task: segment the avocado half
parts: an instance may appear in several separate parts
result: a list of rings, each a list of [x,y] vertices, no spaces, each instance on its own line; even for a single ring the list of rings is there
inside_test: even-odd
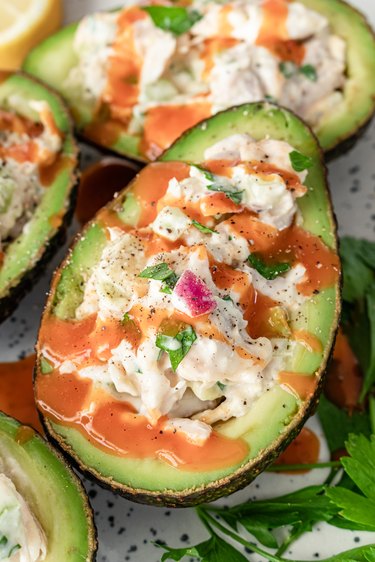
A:
[[[78,146],[74,138],[71,117],[61,97],[36,79],[24,73],[4,74],[0,81],[0,109],[14,112],[33,121],[38,122],[38,116],[28,105],[31,100],[41,100],[47,103],[53,115],[55,123],[62,135],[63,143],[56,165],[56,171],[49,186],[48,185],[25,230],[6,247],[0,268],[0,322],[4,320],[11,314],[42,272],[47,262],[64,241],[67,227],[72,216],[78,179]]]
[[[14,419],[0,412],[0,471],[10,478],[18,491],[28,504],[43,530],[47,540],[47,554],[44,562],[90,562],[94,560],[97,548],[96,531],[93,519],[93,513],[82,485],[71,469],[66,464],[63,458],[30,427],[22,425]]]
[[[45,361],[41,352],[41,341],[37,343],[37,358],[34,383],[37,403],[47,434],[80,469],[103,485],[137,502],[169,506],[190,506],[231,493],[248,484],[272,462],[298,433],[315,407],[321,390],[324,374],[334,341],[340,310],[340,281],[335,285],[313,295],[292,319],[292,329],[304,329],[318,337],[322,343],[322,352],[315,352],[297,344],[289,366],[292,372],[315,376],[313,388],[307,399],[300,399],[278,384],[260,397],[246,415],[216,425],[215,430],[228,438],[245,440],[249,447],[249,453],[243,461],[228,468],[194,472],[179,470],[159,460],[151,458],[131,458],[115,455],[89,441],[78,429],[51,418],[38,400],[38,382],[43,380],[44,388],[51,369],[42,368]],[[298,201],[304,229],[320,237],[330,249],[337,250],[336,225],[332,211],[326,180],[326,171],[321,150],[315,137],[307,126],[297,117],[288,111],[266,103],[243,105],[218,114],[187,132],[161,157],[162,162],[175,161],[198,163],[203,161],[204,151],[214,143],[236,133],[246,133],[258,141],[266,137],[289,142],[294,148],[313,160],[305,184],[308,188],[307,194]],[[100,256],[106,240],[105,232],[99,220],[94,218],[77,237],[69,254],[55,275],[41,325],[52,315],[62,320],[73,320],[76,309],[82,301],[84,285]],[[132,194],[132,182],[105,209],[115,216],[115,221],[121,221],[129,225],[136,225],[140,205]]]
[[[343,102],[337,105],[327,118],[315,132],[323,149],[331,158],[341,154],[353,146],[360,135],[373,116],[375,109],[375,38],[372,30],[363,15],[350,5],[341,0],[299,0],[302,4],[322,14],[328,19],[335,34],[340,36],[347,42],[347,81],[345,86]],[[78,132],[87,140],[97,142],[94,135],[85,135],[85,128],[93,122],[92,109],[78,94],[66,89],[63,85],[70,71],[76,64],[77,60],[73,47],[73,40],[78,24],[74,23],[64,28],[44,41],[30,52],[24,62],[24,69],[54,87],[64,96],[72,111]],[[140,137],[125,132],[120,132],[114,140],[113,135],[109,135],[105,147],[130,158],[145,161],[139,150]]]

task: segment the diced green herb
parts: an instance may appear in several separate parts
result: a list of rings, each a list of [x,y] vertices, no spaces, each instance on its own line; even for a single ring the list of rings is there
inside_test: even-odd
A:
[[[17,551],[22,548],[20,544],[17,544],[13,546],[9,552],[8,555],[9,558]]]
[[[130,321],[131,320],[129,314],[127,313],[125,313],[122,320],[122,323],[126,323]]]
[[[144,278],[151,278],[151,279],[163,281],[160,291],[164,293],[171,294],[174,287],[178,281],[178,277],[173,270],[171,270],[167,264],[163,262],[155,266],[151,266],[142,271],[138,276]]]
[[[168,31],[178,36],[189,31],[194,24],[202,18],[202,14],[195,10],[188,10],[184,7],[166,6],[148,6],[141,8],[149,14],[152,19],[154,24],[165,31]]]
[[[173,337],[162,334],[158,334],[156,338],[156,346],[163,351],[168,353],[173,371],[176,371],[178,366],[187,354],[197,337],[192,327],[188,325],[186,328]]]
[[[307,156],[304,155],[299,152],[294,150],[294,151],[290,152],[289,156],[293,169],[297,172],[301,172],[312,167],[313,163],[313,159],[311,157]]]
[[[193,226],[194,226],[200,231],[203,233],[216,233],[216,231],[207,227],[204,225],[193,219],[192,222]]]
[[[311,81],[316,82],[318,77],[317,76],[317,72],[315,68],[315,67],[310,64],[305,64],[299,68],[299,73],[303,74],[303,75]]]
[[[175,273],[169,268],[168,264],[163,262],[154,266],[148,267],[141,272],[138,277],[164,281]]]
[[[219,387],[221,391],[225,391],[224,390],[226,387],[227,386],[219,381],[216,383],[218,387]]]
[[[291,269],[291,264],[284,262],[268,265],[259,257],[254,253],[249,255],[248,260],[251,266],[258,271],[258,273],[268,280],[272,280]]]
[[[5,546],[8,542],[8,538],[4,535],[0,537],[0,546]]]
[[[48,374],[52,372],[53,372],[54,368],[52,364],[42,355],[40,359],[40,365],[41,373],[44,374]]]
[[[240,204],[242,201],[244,190],[238,191],[233,191],[221,185],[216,181],[215,177],[212,173],[197,165],[191,165],[198,169],[205,177],[212,184],[207,185],[207,189],[218,192],[222,192],[236,204]]]
[[[236,204],[239,205],[242,201],[244,190],[238,191],[232,191],[225,188],[219,185],[215,184],[212,184],[207,186],[207,190],[208,189],[212,191],[221,192],[223,193]]]
[[[226,301],[231,302],[233,303],[233,299],[229,296],[231,295],[226,295],[222,297],[222,300]]]
[[[285,78],[289,79],[294,76],[297,72],[298,68],[296,64],[291,61],[283,61],[279,63],[279,69],[284,76]]]

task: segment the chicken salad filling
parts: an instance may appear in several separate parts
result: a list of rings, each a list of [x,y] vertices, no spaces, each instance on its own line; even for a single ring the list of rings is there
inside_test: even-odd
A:
[[[196,0],[185,7],[170,2],[130,5],[117,12],[92,14],[81,21],[75,34],[74,47],[78,61],[66,80],[65,89],[90,104],[96,119],[86,132],[97,135],[103,118],[119,125],[129,134],[141,137],[139,152],[153,160],[185,130],[199,121],[231,106],[265,99],[279,103],[293,110],[313,126],[317,126],[328,112],[343,99],[346,65],[346,45],[343,39],[332,33],[329,21],[325,17],[296,1],[280,0],[238,0],[222,2]]]
[[[27,502],[17,490],[11,478],[0,472],[0,559],[12,562],[40,562],[46,559],[47,547],[46,537],[40,525]]]
[[[74,345],[69,352],[58,353],[47,336],[41,348],[49,372],[56,369],[63,376],[78,375],[126,403],[153,425],[162,422],[164,430],[183,433],[190,442],[200,445],[208,439],[216,422],[245,415],[259,397],[281,381],[280,374],[285,371],[296,342],[289,320],[319,287],[333,282],[332,271],[338,269],[334,256],[321,241],[300,228],[297,200],[306,194],[304,183],[310,161],[284,141],[268,140],[256,141],[247,135],[234,135],[206,149],[204,163],[198,166],[180,163],[156,163],[141,171],[128,197],[140,201],[139,221],[133,228],[109,223],[104,213],[99,213],[97,220],[105,225],[107,238],[98,263],[85,281],[82,301],[75,313],[75,325],[90,325],[85,347]],[[85,404],[85,415],[90,416],[97,406],[94,399]],[[315,281],[315,269],[328,272],[326,281]],[[150,203],[150,186],[158,192]],[[315,262],[311,262],[311,244],[314,244]],[[149,199],[142,202],[142,188]],[[169,177],[160,179],[168,171]]]
[[[53,165],[62,147],[62,140],[54,121],[52,114],[46,102],[34,100],[29,103],[29,109],[35,112],[38,116],[39,121],[35,122],[12,111],[1,110],[0,115],[0,254],[6,250],[7,245],[20,235],[31,218],[45,191],[45,187],[42,183],[41,176],[42,171]]]

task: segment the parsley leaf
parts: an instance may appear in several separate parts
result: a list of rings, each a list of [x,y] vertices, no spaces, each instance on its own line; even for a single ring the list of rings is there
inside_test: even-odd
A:
[[[341,509],[340,515],[348,520],[366,527],[370,531],[375,531],[375,435],[368,439],[363,435],[359,435],[351,434],[346,444],[350,457],[343,457],[341,461],[345,471],[358,488],[362,494],[353,491],[340,486],[329,488],[326,492],[331,501]]]
[[[344,301],[342,322],[344,331],[348,336],[353,349],[359,360],[364,374],[364,382],[360,399],[363,400],[375,382],[375,243],[367,241],[346,237],[341,240],[340,252],[342,261],[344,283],[343,288],[343,297]]]
[[[272,280],[291,269],[291,265],[288,263],[280,263],[269,265],[265,264],[265,262],[254,253],[248,256],[248,260],[251,266],[261,275],[268,280]]]
[[[207,227],[204,225],[193,219],[192,222],[193,226],[194,226],[200,231],[203,233],[216,233],[216,231]]]
[[[313,163],[313,159],[311,157],[304,155],[299,152],[295,150],[289,153],[289,156],[292,167],[296,172],[301,172],[312,167]]]
[[[302,74],[311,81],[316,82],[318,77],[317,72],[314,66],[310,64],[305,64],[299,68],[299,73]]]
[[[156,345],[159,349],[168,353],[173,371],[175,371],[185,356],[186,356],[197,337],[192,327],[190,325],[173,337],[163,334],[158,334],[156,338]]]
[[[361,433],[370,437],[371,431],[369,415],[364,412],[354,412],[350,414],[344,410],[339,408],[331,402],[324,396],[324,395],[321,396],[318,408],[318,413],[331,454],[345,447],[345,443],[350,433]]]
[[[197,165],[191,165],[199,170],[210,183],[207,187],[208,190],[219,192],[222,192],[236,204],[240,204],[242,201],[244,190],[239,191],[235,191],[231,190],[224,186],[219,184],[215,177],[212,173]]]
[[[194,10],[188,11],[185,7],[167,6],[147,6],[142,8],[145,11],[149,14],[152,19],[154,24],[165,31],[168,31],[178,36],[190,30],[193,25],[203,17],[198,11]]]
[[[325,486],[311,486],[283,496],[275,498],[244,503],[229,509],[214,509],[232,529],[237,529],[238,523],[242,526],[264,545],[271,548],[277,548],[278,546],[275,538],[271,531],[286,525],[297,525],[304,524],[306,531],[310,531],[315,523],[322,520],[329,521],[338,511],[325,495]]]
[[[212,191],[221,192],[223,193],[237,205],[241,204],[243,196],[244,190],[238,191],[233,191],[229,190],[222,186],[216,184],[212,184],[207,186],[207,190],[208,189]]]
[[[246,557],[216,534],[213,534],[211,538],[193,547],[190,547],[175,549],[162,545],[157,545],[168,551],[161,558],[162,562],[169,560],[179,561],[186,556],[192,556],[202,562],[247,562]]]
[[[154,266],[147,267],[137,276],[143,278],[148,278],[156,280],[160,280],[163,281],[175,273],[169,268],[168,264],[163,262]]]

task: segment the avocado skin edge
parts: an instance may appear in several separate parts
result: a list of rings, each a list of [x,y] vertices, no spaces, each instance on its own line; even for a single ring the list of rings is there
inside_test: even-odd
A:
[[[30,291],[43,274],[44,270],[59,248],[66,242],[67,236],[67,230],[72,220],[75,208],[78,190],[80,176],[79,169],[80,153],[78,145],[74,138],[74,127],[72,118],[65,102],[60,94],[39,79],[24,72],[20,71],[13,74],[22,76],[33,82],[37,83],[60,100],[61,109],[65,114],[70,124],[68,134],[73,140],[75,149],[73,156],[76,161],[76,165],[71,175],[69,185],[69,202],[62,218],[62,221],[53,237],[48,240],[44,247],[43,251],[32,268],[25,271],[22,277],[16,285],[12,286],[4,297],[0,298],[0,324],[6,320],[16,309],[19,305],[21,301]]]
[[[85,476],[98,484],[103,488],[110,490],[129,500],[139,503],[159,507],[168,507],[175,508],[192,507],[202,503],[211,502],[245,487],[249,484],[274,461],[299,433],[309,417],[314,414],[319,402],[319,398],[324,386],[325,378],[333,352],[341,314],[342,274],[340,270],[336,303],[336,316],[332,321],[331,341],[319,370],[315,373],[318,379],[314,394],[293,418],[287,433],[283,433],[268,449],[262,451],[257,458],[250,461],[254,466],[247,468],[247,463],[228,476],[204,486],[186,491],[175,492],[171,490],[161,491],[148,491],[144,489],[132,488],[114,481],[110,478],[104,477],[96,470],[87,468],[74,451],[54,430],[50,421],[38,410],[39,416],[47,437],[69,462]],[[324,173],[324,182],[328,199],[327,210],[332,216],[332,229],[335,235],[335,248],[338,253],[339,243],[337,232],[337,219],[333,210],[332,199],[327,180],[328,173],[324,158],[324,154],[314,133],[305,122],[304,127],[309,130],[311,135],[314,139],[320,156],[320,164]],[[41,321],[49,309],[50,293]],[[58,269],[61,270],[70,256],[69,252]],[[268,104],[270,106],[275,105],[275,108],[284,110],[295,115],[291,111],[274,104]],[[33,376],[34,384],[38,373],[36,362]],[[73,241],[71,248],[76,244],[84,231]],[[188,135],[190,131],[186,131],[175,142]],[[265,105],[259,102],[254,104],[260,106]],[[38,353],[38,337],[36,348]]]
[[[69,474],[73,484],[77,492],[81,497],[86,518],[88,522],[89,532],[89,551],[85,562],[96,562],[97,558],[98,540],[98,535],[94,517],[94,511],[92,507],[87,493],[81,481],[71,468],[70,464],[62,454],[56,448],[51,445],[47,439],[43,437],[40,433],[33,428],[34,434],[33,439],[37,439],[43,442],[43,445],[54,455]],[[0,410],[0,414],[5,416],[20,426],[25,425]]]

